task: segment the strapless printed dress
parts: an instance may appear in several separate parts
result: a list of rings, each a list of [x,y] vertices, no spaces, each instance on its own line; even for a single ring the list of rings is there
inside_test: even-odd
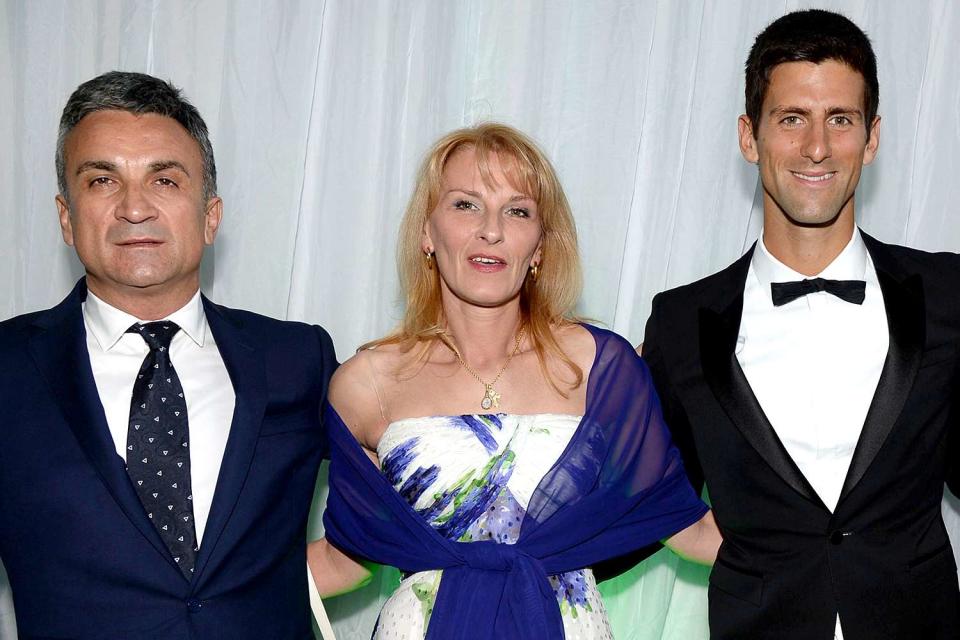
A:
[[[406,419],[389,424],[377,447],[382,473],[407,502],[443,537],[460,542],[492,540],[502,544],[514,544],[519,536],[520,526],[534,490],[564,451],[579,424],[580,416],[552,414],[519,415],[503,414],[440,416]],[[423,639],[442,577],[442,570],[417,572],[405,577],[382,609],[373,637],[377,640]],[[548,577],[555,592],[567,640],[600,640],[612,638],[609,622],[591,570],[586,568]]]

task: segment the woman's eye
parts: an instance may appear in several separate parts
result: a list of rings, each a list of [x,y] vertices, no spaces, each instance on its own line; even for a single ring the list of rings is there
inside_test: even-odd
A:
[[[508,210],[508,213],[513,216],[518,217],[526,218],[530,217],[529,209],[521,207],[513,207]]]
[[[453,205],[455,209],[460,210],[477,210],[478,208],[475,203],[469,201],[463,200],[456,200]]]

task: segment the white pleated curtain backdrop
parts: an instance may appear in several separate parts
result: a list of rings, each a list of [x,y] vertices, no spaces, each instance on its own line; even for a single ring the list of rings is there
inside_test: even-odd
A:
[[[331,332],[342,361],[361,343],[388,331],[400,317],[394,259],[396,230],[420,159],[430,143],[449,129],[490,119],[510,123],[537,138],[558,169],[577,218],[586,284],[579,311],[640,343],[653,294],[724,267],[749,247],[762,224],[757,171],[741,159],[736,144],[736,118],[743,108],[742,64],[755,34],[785,11],[812,6],[807,2],[755,0],[528,1],[298,0],[103,1],[3,0],[0,18],[0,233],[0,318],[54,305],[83,271],[60,239],[53,200],[56,189],[53,156],[59,113],[70,92],[81,82],[110,69],[142,71],[170,79],[197,105],[211,129],[226,209],[221,234],[204,262],[204,289],[215,301],[279,317],[322,324]],[[960,4],[947,0],[904,3],[848,0],[817,4],[846,13],[871,35],[879,58],[882,125],[879,159],[864,172],[857,201],[861,226],[880,239],[932,250],[960,250],[960,226],[955,199],[960,163]],[[706,638],[706,572],[662,552],[626,578],[604,586],[618,638]],[[376,587],[326,602],[340,639],[368,638],[382,597],[395,585],[395,572],[381,572]],[[10,589],[0,578],[0,639],[15,639]],[[945,512],[953,539],[960,541],[957,503],[949,497]],[[321,481],[310,532],[317,537],[324,489]]]

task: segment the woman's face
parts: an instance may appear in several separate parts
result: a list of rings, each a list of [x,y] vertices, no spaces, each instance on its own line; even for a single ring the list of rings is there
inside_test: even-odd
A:
[[[510,185],[499,155],[493,153],[488,159],[491,185],[483,180],[472,146],[458,150],[449,158],[442,175],[439,201],[427,220],[424,230],[422,248],[427,253],[434,252],[444,297],[451,295],[468,304],[484,307],[500,306],[518,297],[529,268],[540,261],[542,234],[537,204],[532,197]]]

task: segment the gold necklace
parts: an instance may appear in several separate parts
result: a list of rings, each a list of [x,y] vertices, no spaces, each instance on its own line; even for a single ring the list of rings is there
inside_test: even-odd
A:
[[[494,389],[494,385],[498,382],[500,378],[505,371],[512,359],[518,352],[525,333],[525,327],[521,329],[516,338],[514,348],[494,378],[490,383],[485,382],[478,373],[467,364],[462,357],[457,347],[450,342],[454,352],[461,366],[485,387],[485,392],[480,404],[481,408],[486,411],[492,408],[499,408],[500,404],[501,394]]]

